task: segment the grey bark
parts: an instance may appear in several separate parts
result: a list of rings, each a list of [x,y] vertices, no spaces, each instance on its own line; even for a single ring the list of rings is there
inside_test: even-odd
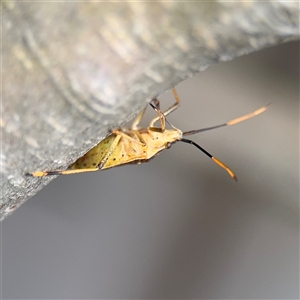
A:
[[[122,3],[30,2],[26,3],[7,1],[2,3],[2,81],[3,85],[1,115],[1,185],[0,216],[2,220],[49,182],[51,177],[37,179],[24,176],[26,172],[41,170],[64,169],[105,137],[111,128],[118,127],[136,115],[153,97],[158,96],[183,80],[217,62],[230,60],[238,56],[291,40],[299,39],[299,3],[287,2],[252,3],[248,2],[192,2]]]

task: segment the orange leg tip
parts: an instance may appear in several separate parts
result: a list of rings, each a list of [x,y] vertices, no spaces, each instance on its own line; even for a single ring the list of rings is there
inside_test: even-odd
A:
[[[38,172],[30,173],[26,173],[26,176],[39,177],[41,177],[45,175],[45,172],[40,171]]]

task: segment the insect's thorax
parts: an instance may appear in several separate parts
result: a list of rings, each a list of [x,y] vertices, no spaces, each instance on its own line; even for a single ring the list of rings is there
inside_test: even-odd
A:
[[[165,149],[169,148],[171,144],[181,139],[182,137],[182,132],[179,130],[171,129],[169,130],[165,130],[162,134],[161,132],[145,131],[146,132],[141,131],[141,134],[146,143],[145,150],[146,150],[145,157],[146,160],[150,159],[155,156],[160,152]]]

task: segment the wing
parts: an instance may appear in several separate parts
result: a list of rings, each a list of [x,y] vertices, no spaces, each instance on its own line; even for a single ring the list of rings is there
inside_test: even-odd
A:
[[[110,148],[113,142],[116,137],[115,135],[110,135],[93,148],[71,165],[70,164],[69,169],[73,170],[76,169],[85,169],[94,168],[98,166],[101,162],[107,152]]]

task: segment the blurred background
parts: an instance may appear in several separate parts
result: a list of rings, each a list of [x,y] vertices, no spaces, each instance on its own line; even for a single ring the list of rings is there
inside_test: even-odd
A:
[[[96,173],[58,177],[2,223],[2,299],[98,299],[135,298],[264,299],[299,299],[299,42],[292,42],[213,66],[177,86],[177,91],[182,101],[181,108],[169,116],[168,121],[184,131],[219,124],[252,111],[270,102],[271,106],[264,114],[237,125],[191,136],[192,139],[234,170],[239,180],[237,184],[220,168],[193,146],[179,142],[147,164],[126,166]],[[160,98],[162,108],[166,108],[174,102],[170,91]],[[149,109],[143,123],[144,127],[155,114]]]

